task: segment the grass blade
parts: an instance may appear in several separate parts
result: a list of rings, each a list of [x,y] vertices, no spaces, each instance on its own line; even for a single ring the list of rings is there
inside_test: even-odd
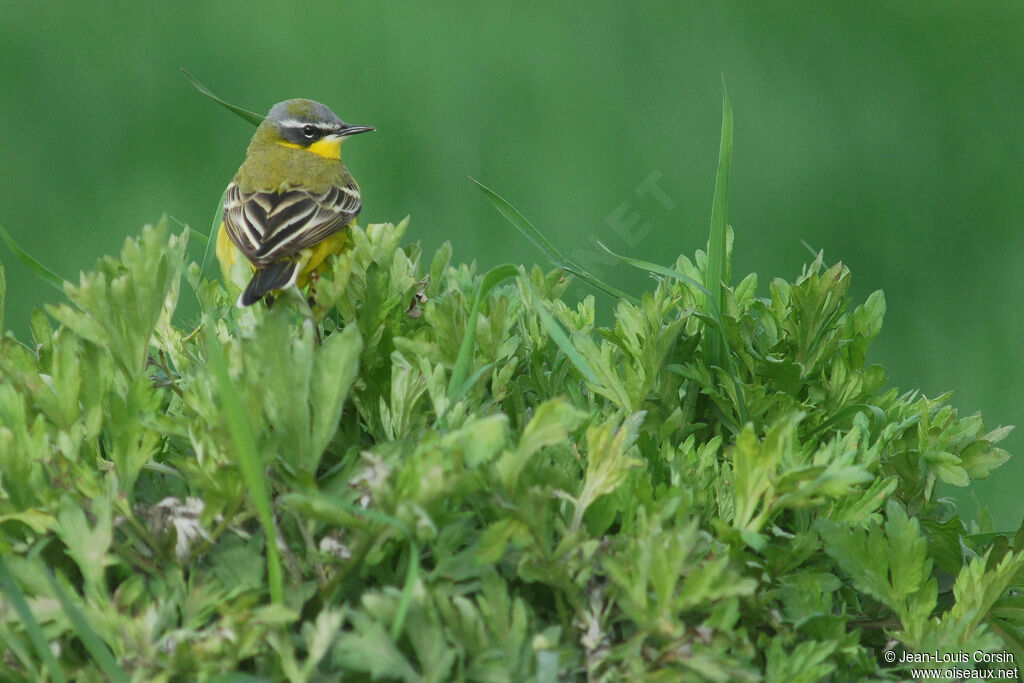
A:
[[[653,274],[662,275],[690,285],[697,289],[711,301],[712,307],[708,314],[721,326],[720,310],[714,301],[710,291],[700,282],[674,269],[649,262],[624,256],[614,252],[601,242],[597,241],[598,245],[612,256],[634,267]]]
[[[38,277],[61,292],[64,292],[64,280],[53,271],[43,265],[19,246],[7,232],[4,228],[0,227],[0,234],[9,249]]]
[[[725,276],[728,270],[727,263],[727,213],[730,169],[731,165],[733,129],[733,114],[723,78],[723,110],[720,149],[713,204],[708,249],[708,256],[705,287],[711,292],[707,300],[707,313],[711,312],[712,306],[721,310],[722,300],[722,286],[726,285]],[[725,351],[719,339],[712,336],[706,339],[707,346],[705,350],[710,358],[721,366],[721,361]]]
[[[283,604],[283,589],[281,567],[271,504],[251,423],[235,387],[228,374],[226,360],[210,320],[204,320],[207,338],[207,359],[214,376],[231,439],[235,449],[238,465],[266,536],[268,582],[272,603]]]
[[[531,293],[531,298],[534,309],[540,319],[542,325],[550,337],[586,379],[593,384],[599,386],[603,385],[596,374],[576,348],[560,326],[547,309],[545,303],[540,300],[528,279],[524,277],[523,279]]]
[[[639,303],[637,299],[607,284],[585,270],[574,262],[564,257],[546,236],[508,202],[488,187],[471,177],[470,179],[484,192],[501,215],[515,227],[531,242],[541,250],[552,264],[570,273],[599,290],[619,299],[624,299],[634,304]]]
[[[241,118],[256,126],[260,125],[265,117],[261,115],[229,103],[220,98],[213,93],[186,70],[180,67],[181,72],[198,91],[216,102]]]
[[[33,645],[37,654],[47,669],[51,678],[58,683],[66,681],[62,670],[54,657],[47,640],[39,624],[27,603],[23,593],[7,569],[3,556],[0,556],[0,585],[7,596],[7,599],[19,616],[27,634]]]
[[[4,312],[5,308],[6,286],[5,272],[2,263],[0,263],[0,335],[2,335],[4,330]]]
[[[462,397],[466,395],[469,391],[483,375],[493,369],[495,363],[491,362],[485,364],[473,372],[473,374],[456,390],[454,395],[449,396],[449,401],[453,404],[458,402]]]
[[[220,226],[223,220],[223,205],[227,190],[226,186],[220,197],[211,225],[210,231],[207,240],[207,244],[200,267],[200,274],[204,274],[212,246],[213,249],[219,234]]]
[[[454,365],[447,392],[450,402],[454,404],[456,394],[463,386],[467,378],[474,348],[477,319],[482,299],[498,284],[506,279],[517,276],[518,272],[511,263],[497,266],[486,273],[476,294],[464,332],[458,356]]]
[[[731,378],[737,399],[736,407],[741,426],[747,422],[747,415],[745,403],[741,389],[741,384],[733,362],[731,346],[726,335],[720,309],[710,291],[699,282],[673,269],[649,262],[620,255],[612,251],[602,243],[598,241],[598,245],[608,253],[618,259],[636,268],[655,274],[671,278],[694,287],[705,295],[706,301],[710,303],[710,310],[707,315],[716,323],[719,335],[708,334],[707,338],[716,338],[721,345],[724,362],[716,362],[711,365],[726,369]]]
[[[77,636],[94,661],[106,675],[107,679],[119,683],[127,683],[130,679],[123,669],[116,662],[111,651],[95,632],[84,615],[71,598],[69,594],[50,571],[46,570],[45,575],[70,622]]]
[[[391,629],[391,639],[397,641],[401,635],[405,619],[419,575],[420,568],[419,561],[419,549],[416,542],[410,537],[410,557],[409,566]]]

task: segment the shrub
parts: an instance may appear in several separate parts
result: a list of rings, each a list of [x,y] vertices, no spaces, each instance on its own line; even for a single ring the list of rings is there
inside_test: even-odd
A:
[[[936,488],[986,477],[1009,456],[995,446],[1007,430],[986,431],[979,416],[960,417],[946,400],[885,388],[885,373],[864,358],[881,325],[886,302],[879,291],[857,306],[848,298],[849,270],[816,257],[793,282],[775,278],[763,299],[751,274],[708,305],[708,255],[681,256],[638,301],[619,300],[609,327],[596,324],[594,297],[568,304],[566,271],[501,267],[481,276],[473,264],[452,265],[448,243],[427,260],[416,245],[403,245],[407,222],[352,227],[353,246],[317,281],[311,305],[290,300],[238,310],[232,295],[185,257],[188,230],[173,236],[162,221],[64,289],[67,301],[32,315],[30,346],[6,335],[0,343],[0,643],[3,680],[210,680],[228,671],[272,679],[380,678],[406,680],[684,679],[797,681],[907,677],[913,670],[904,653],[936,653],[946,667],[1013,670],[1022,649],[1019,538],[968,526]],[[202,314],[189,325],[175,316],[178,299],[195,294]]]

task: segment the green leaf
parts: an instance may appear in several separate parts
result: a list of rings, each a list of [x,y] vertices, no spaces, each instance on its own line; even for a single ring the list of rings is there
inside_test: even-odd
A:
[[[531,242],[541,250],[552,264],[561,269],[571,273],[583,281],[617,299],[623,299],[637,304],[636,298],[617,289],[602,281],[571,260],[564,257],[543,233],[530,223],[527,219],[502,197],[486,186],[474,179],[470,178],[484,193],[503,217],[515,227]]]
[[[599,387],[602,383],[590,365],[580,353],[548,311],[545,304],[537,295],[528,279],[524,277],[523,281],[531,292],[531,303],[540,320],[542,325],[549,336],[588,382]]]
[[[587,468],[583,486],[577,498],[575,512],[570,529],[570,535],[579,528],[587,508],[600,497],[611,493],[626,480],[630,470],[641,465],[641,461],[632,455],[632,448],[638,436],[639,428],[645,414],[640,412],[627,417],[618,428],[613,422],[606,422],[589,428],[586,433]]]
[[[74,305],[46,306],[50,315],[82,337],[107,350],[130,379],[134,379],[144,371],[150,340],[157,322],[166,304],[172,311],[176,301],[169,293],[175,291],[183,262],[188,233],[168,237],[167,220],[163,219],[155,226],[146,226],[138,239],[128,238],[123,244],[119,261],[108,257],[100,260],[96,270],[83,274],[78,285],[64,283],[65,293]]]
[[[362,338],[356,324],[350,324],[343,331],[329,336],[314,358],[313,371],[310,384],[310,405],[312,413],[312,430],[311,449],[319,459],[336,432],[349,391],[358,374],[359,360],[363,345]]]
[[[524,429],[517,448],[500,459],[497,466],[506,487],[510,490],[515,488],[521,473],[531,458],[543,448],[567,441],[571,431],[576,429],[586,418],[586,414],[570,405],[563,397],[557,397],[546,401],[537,407],[531,419]]]
[[[209,89],[183,68],[180,68],[181,72],[198,91],[216,102],[244,120],[256,126],[260,125],[265,117],[232,104],[228,103],[212,93]]]
[[[502,413],[479,418],[472,415],[462,427],[444,436],[441,440],[441,445],[448,453],[461,454],[463,460],[468,467],[478,467],[493,460],[508,442],[508,417]]]
[[[96,519],[96,525],[90,525],[86,519],[85,512],[68,495],[61,498],[57,519],[58,525],[55,530],[66,546],[69,554],[77,565],[85,580],[87,592],[94,591],[93,595],[98,598],[106,597],[103,576],[106,567],[111,563],[108,553],[113,539],[113,525],[110,501],[103,495],[94,498],[91,512]]]
[[[42,264],[19,246],[2,226],[0,229],[0,235],[8,247],[39,279],[62,292],[64,291],[64,280],[54,272]],[[2,317],[0,317],[0,322],[2,322]]]
[[[723,111],[719,158],[712,211],[708,250],[708,261],[705,284],[711,295],[706,300],[706,312],[710,314],[714,310],[722,310],[722,288],[727,285],[726,278],[728,272],[726,234],[728,199],[733,137],[733,115],[723,76]],[[716,336],[710,336],[704,341],[709,358],[720,367],[725,367],[724,358],[727,349]]]
[[[211,369],[234,450],[235,461],[242,475],[263,529],[266,540],[267,566],[270,597],[275,604],[282,604],[284,597],[279,555],[271,502],[263,472],[262,460],[256,446],[256,440],[250,420],[228,372],[222,348],[213,329],[213,322],[207,319],[203,324],[206,333],[207,361]]]
[[[354,630],[342,633],[334,647],[332,657],[343,666],[359,671],[370,673],[375,678],[410,681],[419,680],[419,676],[380,622],[372,619],[360,610],[351,614],[349,620]]]
[[[827,679],[835,669],[835,664],[828,661],[838,646],[838,641],[808,641],[800,643],[790,652],[785,652],[783,648],[783,638],[774,637],[767,653],[767,663],[765,679],[766,683],[813,683]]]
[[[62,670],[51,650],[48,641],[27,602],[24,595],[7,568],[4,557],[0,554],[0,586],[17,613],[39,657],[42,661],[53,680],[61,683],[66,680]]]
[[[71,598],[69,590],[65,589],[47,568],[45,575],[54,593],[57,597],[77,636],[94,661],[104,673],[108,679],[117,683],[128,683],[130,679],[126,672],[118,666],[107,646],[97,634],[85,616]]]
[[[480,535],[475,555],[478,562],[485,563],[495,563],[503,557],[509,542],[514,538],[525,538],[528,533],[527,527],[520,521],[510,518],[504,518],[488,526]]]
[[[227,190],[226,186],[220,197],[211,224],[210,230],[206,240],[206,245],[200,267],[200,274],[205,273],[207,264],[210,257],[211,251],[216,254],[216,246],[219,235],[220,226],[223,220],[223,205]],[[229,283],[225,282],[225,286]]]
[[[711,307],[710,317],[717,323],[717,330],[724,352],[725,363],[717,366],[727,369],[733,384],[737,414],[741,425],[748,422],[746,403],[743,397],[742,385],[736,371],[731,348],[725,333],[725,327],[720,309],[710,291],[699,282],[676,270],[648,262],[620,255],[612,251],[598,240],[598,245],[611,255],[636,268],[655,274],[662,275],[694,287],[704,294]]]
[[[507,264],[497,266],[489,271],[482,279],[467,320],[459,351],[452,373],[448,388],[449,405],[456,403],[456,393],[463,388],[469,369],[474,349],[477,321],[481,302],[493,288],[508,278],[516,276],[518,272],[514,265]]]
[[[825,544],[825,550],[853,580],[854,586],[878,600],[894,611],[900,618],[907,638],[914,642],[920,638],[937,600],[937,590],[935,580],[931,578],[932,562],[927,553],[927,542],[921,531],[919,521],[908,516],[896,500],[889,500],[886,510],[887,521],[883,527],[873,523],[865,529],[852,528],[826,519],[819,519],[815,525]]]

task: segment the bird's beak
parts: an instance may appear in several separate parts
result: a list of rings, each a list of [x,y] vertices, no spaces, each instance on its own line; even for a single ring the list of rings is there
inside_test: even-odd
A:
[[[375,130],[375,128],[371,126],[347,125],[336,133],[339,137],[346,137]]]

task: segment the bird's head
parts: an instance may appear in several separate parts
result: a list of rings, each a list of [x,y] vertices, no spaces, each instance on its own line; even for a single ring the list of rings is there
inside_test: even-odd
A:
[[[305,149],[327,159],[340,159],[340,152],[343,139],[349,136],[374,130],[374,127],[349,124],[343,121],[326,106],[318,102],[307,99],[290,99],[272,106],[256,136],[287,147]]]

